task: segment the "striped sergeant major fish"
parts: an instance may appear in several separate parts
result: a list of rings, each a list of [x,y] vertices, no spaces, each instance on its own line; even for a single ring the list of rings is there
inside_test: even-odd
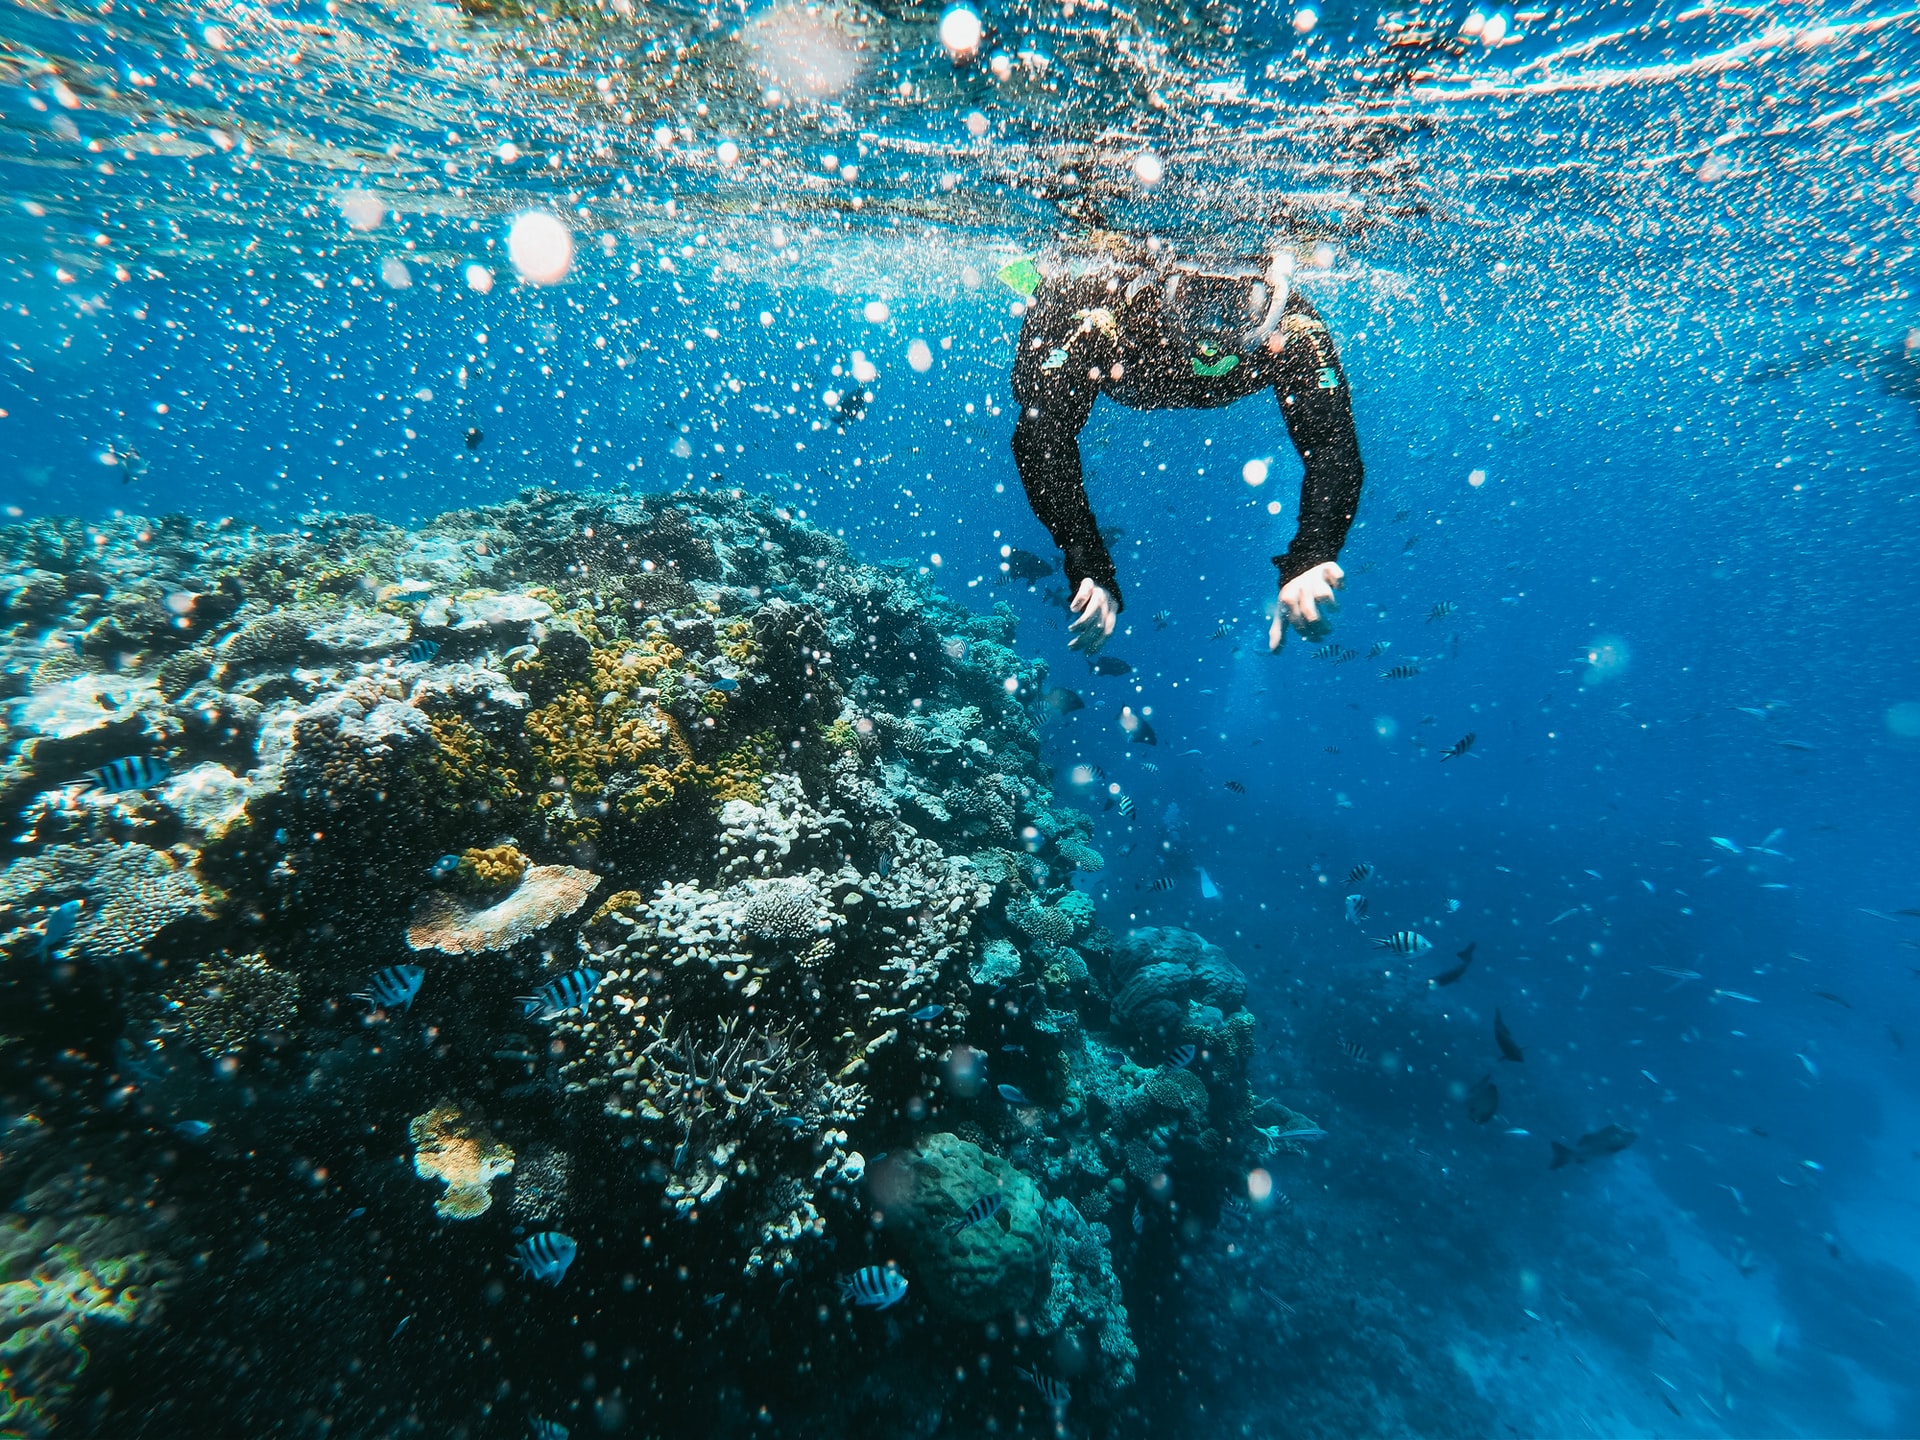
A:
[[[1344,904],[1345,918],[1348,923],[1358,925],[1368,911],[1368,900],[1365,895],[1356,893],[1345,896]]]
[[[1117,799],[1117,808],[1122,818],[1130,818],[1135,811],[1135,803],[1131,796],[1122,793]]]
[[[1427,617],[1427,623],[1433,623],[1446,618],[1456,612],[1457,606],[1454,602],[1444,601],[1434,604]]]
[[[1379,679],[1401,679],[1412,678],[1422,673],[1421,667],[1418,662],[1402,662],[1379,672]]]
[[[1310,658],[1330,660],[1336,665],[1343,664],[1358,658],[1358,652],[1350,648],[1341,646],[1335,643],[1330,643],[1319,647],[1310,653]]]
[[[1465,755],[1472,750],[1477,737],[1475,732],[1468,732],[1442,754],[1441,761],[1445,761]]]
[[[568,1427],[560,1422],[542,1417],[531,1417],[529,1421],[529,1440],[569,1440],[570,1434]]]
[[[840,1280],[841,1299],[863,1308],[885,1310],[898,1303],[907,1293],[909,1281],[892,1265],[869,1265]]]
[[[399,964],[382,969],[373,975],[367,991],[356,992],[353,998],[363,999],[380,1008],[408,1010],[423,984],[425,968],[417,964]]]
[[[1368,651],[1368,659],[1377,658],[1392,648],[1392,641],[1381,640],[1374,643]]]
[[[75,899],[63,903],[49,912],[45,920],[38,950],[42,959],[53,960],[60,950],[64,949],[74,932],[82,909],[82,901]]]
[[[1003,1192],[993,1192],[975,1200],[949,1228],[949,1233],[955,1233],[992,1219],[1005,1210],[1006,1202]]]
[[[1184,1070],[1192,1065],[1198,1054],[1197,1046],[1189,1042],[1177,1046],[1169,1052],[1163,1064],[1162,1069]]]
[[[163,760],[152,756],[138,755],[115,760],[86,772],[77,783],[81,789],[110,793],[150,789],[163,783],[171,776],[171,767]]]
[[[1058,1414],[1066,1409],[1071,1399],[1069,1387],[1057,1378],[1038,1371],[1030,1371],[1016,1367],[1016,1374],[1033,1385],[1045,1403]]]
[[[1350,1059],[1359,1062],[1366,1062],[1370,1057],[1370,1052],[1363,1046],[1356,1042],[1343,1039],[1340,1043],[1340,1051]]]
[[[1404,930],[1373,940],[1375,948],[1388,950],[1397,955],[1412,956],[1421,954],[1433,948],[1429,940],[1416,931]]]
[[[511,1258],[527,1278],[558,1287],[577,1255],[577,1241],[562,1232],[550,1230],[536,1233],[522,1240],[515,1249]]]
[[[1375,873],[1375,866],[1369,862],[1362,862],[1353,866],[1348,873],[1346,879],[1347,883],[1351,885],[1361,884],[1372,878]]]
[[[1154,879],[1150,884],[1149,888],[1154,891],[1168,892],[1173,890],[1177,882],[1172,876],[1162,875]]]
[[[524,1016],[542,1021],[552,1020],[572,1009],[584,1009],[604,975],[602,971],[581,966],[540,987],[533,995],[519,997]]]
[[[425,663],[433,659],[439,652],[441,648],[439,643],[431,640],[419,639],[410,644],[404,653],[404,659],[410,663]]]

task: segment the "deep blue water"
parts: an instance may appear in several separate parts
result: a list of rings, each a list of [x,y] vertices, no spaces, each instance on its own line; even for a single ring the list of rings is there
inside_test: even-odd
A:
[[[1437,203],[1396,231],[1342,240],[1332,269],[1303,282],[1331,322],[1351,380],[1368,476],[1333,640],[1362,653],[1344,666],[1263,644],[1276,554],[1293,532],[1298,467],[1269,398],[1211,412],[1136,414],[1102,403],[1082,438],[1093,503],[1114,544],[1128,605],[1110,648],[1134,673],[1096,678],[1068,649],[1061,607],[999,572],[1003,544],[1058,558],[1021,498],[1008,447],[1013,293],[992,278],[999,260],[1046,237],[995,207],[976,225],[730,216],[584,220],[574,275],[549,290],[511,283],[502,213],[398,219],[366,238],[297,215],[295,186],[265,189],[238,229],[284,220],[310,253],[250,259],[231,231],[161,246],[126,171],[151,166],[154,208],[221,181],[223,160],[143,157],[108,182],[53,154],[26,100],[49,89],[22,69],[6,77],[11,198],[0,402],[0,498],[11,514],[226,513],[289,527],[315,508],[414,520],[539,486],[738,487],[769,493],[873,560],[903,560],[973,607],[1012,606],[1021,643],[1088,704],[1046,730],[1058,776],[1091,762],[1137,803],[1130,821],[1081,786],[1109,867],[1088,882],[1109,924],[1188,924],[1226,946],[1253,979],[1266,1042],[1256,1073],[1331,1131],[1281,1223],[1326,1234],[1328,1261],[1400,1306],[1392,1320],[1518,1434],[1911,1434],[1920,1431],[1916,1079],[1920,1055],[1920,807],[1920,388],[1901,348],[1915,308],[1913,100],[1896,94],[1837,124],[1803,123],[1883,91],[1914,57],[1911,15],[1804,59],[1737,70],[1734,100],[1696,76],[1582,97],[1417,105],[1445,124],[1414,147]],[[1162,1302],[1220,1341],[1211,1373],[1148,1357],[1141,1385],[1190,1434],[1253,1433],[1296,1412],[1285,1350],[1217,1266]],[[1797,141],[1734,146],[1731,179],[1608,174],[1663,144],[1692,155],[1771,85],[1802,113]],[[1616,1161],[1550,1172],[1548,1146],[1615,1122],[1641,1135]],[[866,415],[841,426],[820,399],[857,350],[880,368]],[[1529,187],[1514,157],[1594,149],[1603,162],[1582,177]],[[1840,363],[1763,375],[1844,333],[1870,339]],[[1500,1082],[1499,1120],[1469,1124],[1463,1095],[1483,1073]],[[1433,954],[1407,962],[1368,943],[1403,927],[1433,938]],[[1342,919],[1349,869],[1375,865],[1364,924]],[[97,223],[130,277],[79,267]],[[1527,1053],[1503,1066],[1490,1041],[1497,1007]],[[1426,984],[1469,941],[1476,961],[1456,987]],[[1157,745],[1127,744],[1120,707],[1150,717]],[[1590,34],[1673,17],[1589,15]],[[850,150],[846,137],[793,139],[795,154]],[[495,268],[491,294],[467,289],[467,262]],[[406,289],[381,283],[392,256],[410,266]],[[1384,666],[1418,657],[1418,677],[1379,679]],[[1572,131],[1611,123],[1607,147]]]

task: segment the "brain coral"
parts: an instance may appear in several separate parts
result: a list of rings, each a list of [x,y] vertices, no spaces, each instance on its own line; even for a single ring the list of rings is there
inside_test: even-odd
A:
[[[415,1150],[414,1169],[421,1178],[442,1180],[448,1187],[433,1208],[444,1218],[462,1220],[482,1215],[492,1206],[491,1183],[514,1170],[514,1151],[493,1136],[478,1116],[468,1116],[455,1104],[441,1104],[410,1121],[409,1136]]]
[[[1115,1022],[1138,1037],[1167,1040],[1191,1021],[1204,1029],[1218,1029],[1240,1006],[1246,990],[1245,978],[1220,949],[1192,932],[1173,927],[1134,929],[1113,951],[1108,975]]]
[[[420,900],[406,935],[413,950],[464,955],[506,950],[581,909],[601,878],[587,870],[560,865],[529,867],[514,890],[494,904],[484,906],[436,891]]]
[[[932,1135],[875,1173],[871,1183],[890,1229],[897,1229],[905,1236],[914,1276],[934,1306],[960,1319],[977,1322],[1031,1306],[1049,1272],[1050,1254],[1042,1194],[1031,1178],[1003,1159],[949,1132]],[[996,1194],[1004,1203],[999,1215],[973,1225],[960,1224],[969,1205]]]

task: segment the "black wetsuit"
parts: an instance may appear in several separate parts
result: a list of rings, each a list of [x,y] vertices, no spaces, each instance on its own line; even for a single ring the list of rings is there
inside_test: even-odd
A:
[[[1089,577],[1121,600],[1111,558],[1097,528],[1084,485],[1077,438],[1100,393],[1134,409],[1205,408],[1227,405],[1271,386],[1305,470],[1297,531],[1285,554],[1273,557],[1282,584],[1319,564],[1337,559],[1355,512],[1364,476],[1347,386],[1331,336],[1310,301],[1289,286],[1283,312],[1262,338],[1259,325],[1273,298],[1256,268],[1220,273],[1095,258],[1063,261],[1046,268],[1023,323],[1011,382],[1020,415],[1011,444],[1030,506],[1061,549],[1072,589]]]

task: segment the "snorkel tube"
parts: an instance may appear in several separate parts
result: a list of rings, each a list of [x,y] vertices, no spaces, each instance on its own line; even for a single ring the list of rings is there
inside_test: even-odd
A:
[[[1265,273],[1264,282],[1269,294],[1266,312],[1260,323],[1243,337],[1245,346],[1250,350],[1265,346],[1279,330],[1290,297],[1291,277],[1297,266],[1296,255],[1276,241]]]

